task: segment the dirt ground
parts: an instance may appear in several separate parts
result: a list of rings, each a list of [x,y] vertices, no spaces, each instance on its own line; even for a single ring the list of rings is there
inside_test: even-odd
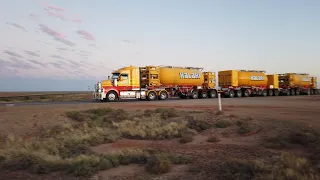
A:
[[[175,165],[170,173],[159,176],[150,176],[145,173],[143,167],[136,165],[120,166],[120,167],[101,172],[95,176],[87,179],[193,179],[197,178],[212,179],[206,174],[199,174],[195,175],[189,172],[190,166],[201,166],[209,160],[212,161],[228,157],[252,159],[268,156],[279,153],[279,151],[272,150],[268,150],[262,147],[260,142],[263,138],[274,136],[284,130],[304,125],[310,127],[320,128],[320,96],[296,96],[294,97],[263,97],[222,99],[222,110],[226,113],[230,115],[245,117],[250,117],[256,121],[262,128],[260,132],[245,136],[236,135],[232,129],[222,133],[217,130],[206,131],[198,134],[191,143],[181,144],[176,140],[158,140],[160,141],[123,139],[111,144],[104,144],[92,147],[93,151],[99,153],[110,153],[118,149],[127,148],[135,148],[150,147],[168,151],[193,157],[196,157],[191,165]],[[198,110],[205,110],[218,111],[218,103],[217,99],[205,99],[201,100],[174,100],[151,102],[127,102],[105,103],[71,104],[36,105],[28,106],[0,106],[0,132],[1,136],[12,134],[18,135],[27,138],[35,135],[45,129],[70,122],[70,121],[63,113],[73,110],[83,110],[101,107],[121,108],[130,111],[142,111],[146,109],[163,108],[170,108],[193,111]],[[25,179],[63,179],[63,177],[58,175],[24,175],[24,172],[16,172],[14,173],[3,171],[1,176],[8,177],[5,179],[19,179],[18,177]],[[206,142],[208,136],[217,135],[222,135],[219,142],[215,143]]]

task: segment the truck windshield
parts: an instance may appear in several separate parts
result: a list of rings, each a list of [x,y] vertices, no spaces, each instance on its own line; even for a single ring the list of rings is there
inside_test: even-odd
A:
[[[118,79],[120,74],[121,73],[113,73],[112,75],[112,79]]]

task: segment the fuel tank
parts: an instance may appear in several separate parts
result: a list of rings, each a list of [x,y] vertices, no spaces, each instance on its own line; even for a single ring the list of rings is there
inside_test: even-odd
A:
[[[268,80],[267,76],[264,71],[244,70],[227,70],[223,71],[219,71],[218,74],[219,86],[223,87],[227,87],[231,86],[236,87],[241,87],[246,86],[250,87],[255,86],[255,87],[262,86],[267,86],[268,84]]]
[[[189,86],[201,86],[204,82],[204,75],[201,70],[196,69],[182,68],[160,67],[160,82],[162,85],[166,85]]]
[[[289,88],[298,87],[310,87],[312,84],[312,78],[308,75],[310,74],[302,73],[286,73],[284,74],[279,74],[279,82],[281,87],[291,87]]]

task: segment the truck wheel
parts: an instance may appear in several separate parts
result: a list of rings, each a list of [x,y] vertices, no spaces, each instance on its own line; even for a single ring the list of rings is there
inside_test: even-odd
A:
[[[286,93],[287,96],[290,96],[290,90],[287,90]]]
[[[296,95],[300,95],[300,90],[298,89],[296,89],[295,93]]]
[[[291,95],[295,95],[295,89],[291,89],[290,93]]]
[[[188,97],[180,92],[178,94],[181,99],[186,99]]]
[[[249,97],[250,95],[250,93],[248,89],[245,89],[243,92],[244,97]]]
[[[277,90],[274,90],[274,96],[279,96],[279,90],[275,89]]]
[[[198,91],[194,90],[194,92],[193,90],[190,97],[193,99],[197,99],[198,97]]]
[[[262,90],[262,95],[263,97],[267,96],[267,91],[266,90]]]
[[[199,92],[199,96],[198,94],[199,98],[207,98],[208,96],[206,91]]]
[[[147,100],[151,101],[156,100],[157,96],[155,92],[154,91],[150,91],[147,96]]]
[[[241,90],[237,90],[236,93],[236,97],[242,97],[242,93]]]
[[[309,88],[307,91],[307,95],[311,95],[311,90]]]
[[[160,100],[164,100],[168,98],[168,95],[166,91],[161,91],[159,94],[158,99]]]
[[[310,95],[314,95],[313,90],[312,88],[310,91]]]
[[[216,98],[217,97],[217,93],[216,90],[210,90],[208,96],[210,98]]]
[[[109,102],[111,102],[116,101],[118,97],[117,98],[117,93],[113,91],[111,91],[107,93],[106,98],[105,100]]]
[[[273,96],[273,90],[268,90],[268,94],[269,96]]]
[[[229,94],[228,92],[230,98],[234,98],[235,94],[234,90],[229,90]]]

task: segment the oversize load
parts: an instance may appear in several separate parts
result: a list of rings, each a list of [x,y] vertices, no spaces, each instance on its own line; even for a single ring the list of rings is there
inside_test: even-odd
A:
[[[179,75],[180,75],[180,79],[200,79],[200,73],[192,73],[180,72]]]

